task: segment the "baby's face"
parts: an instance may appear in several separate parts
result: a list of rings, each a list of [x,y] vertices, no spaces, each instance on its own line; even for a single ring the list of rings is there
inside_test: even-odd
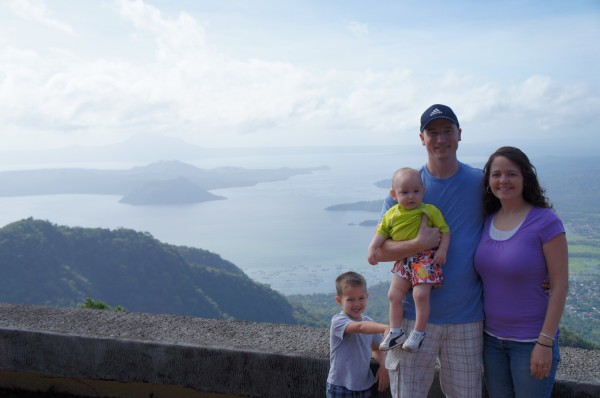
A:
[[[395,177],[392,194],[398,202],[401,207],[408,210],[414,209],[419,206],[422,202],[425,190],[419,173],[403,173]]]

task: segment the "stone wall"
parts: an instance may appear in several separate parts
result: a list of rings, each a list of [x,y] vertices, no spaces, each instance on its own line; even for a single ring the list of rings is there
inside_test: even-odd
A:
[[[50,392],[48,396],[55,397],[64,394],[85,397],[203,397],[207,398],[242,397],[323,397],[328,366],[328,329],[223,320],[208,320],[190,317],[159,314],[132,313],[5,304],[0,304],[0,389],[11,391]],[[575,351],[571,349],[564,352],[553,397],[600,397],[600,353]],[[569,351],[591,362],[572,366]],[[574,375],[564,373],[562,364],[578,369],[594,368]],[[442,396],[436,381],[430,393],[430,397]]]

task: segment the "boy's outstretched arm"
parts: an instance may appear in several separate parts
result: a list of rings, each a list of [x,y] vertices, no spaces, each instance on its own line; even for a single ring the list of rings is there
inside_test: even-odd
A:
[[[379,323],[370,321],[358,321],[349,323],[346,327],[344,333],[350,333],[373,334],[378,334],[376,333],[386,334],[389,330],[389,325]]]

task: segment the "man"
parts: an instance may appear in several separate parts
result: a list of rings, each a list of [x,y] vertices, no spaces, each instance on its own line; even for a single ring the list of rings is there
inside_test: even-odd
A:
[[[413,353],[398,349],[390,350],[387,355],[386,366],[390,373],[391,392],[394,397],[426,397],[434,378],[436,358],[440,361],[440,382],[444,396],[452,398],[482,397],[483,300],[481,282],[473,266],[473,258],[480,236],[483,223],[482,192],[482,171],[459,162],[457,158],[458,143],[461,139],[461,129],[457,118],[452,109],[445,105],[435,104],[428,108],[421,117],[420,139],[427,152],[427,163],[420,171],[426,191],[423,201],[434,205],[440,209],[452,231],[452,237],[446,262],[443,268],[444,282],[442,286],[432,290],[430,299],[431,313],[422,347],[418,352]],[[440,235],[436,228],[428,228],[423,221],[417,238],[409,241],[396,241],[388,240],[376,254],[378,261],[395,261],[439,245]],[[404,311],[403,330],[413,330],[415,321],[415,308],[412,295],[408,294],[404,301]],[[387,197],[383,212],[395,204],[393,198]]]

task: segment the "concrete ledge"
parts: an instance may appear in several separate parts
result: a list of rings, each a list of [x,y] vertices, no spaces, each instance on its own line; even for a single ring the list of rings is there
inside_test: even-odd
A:
[[[65,393],[85,397],[194,397],[323,397],[329,364],[328,357],[328,329],[233,321],[220,321],[158,314],[120,313],[106,311],[0,304],[0,389]],[[600,380],[593,378],[586,380],[557,379],[553,397],[600,397]],[[436,379],[429,397],[443,397]],[[374,394],[382,398],[390,394]]]
[[[133,398],[167,398],[171,397],[184,398],[237,398],[237,396],[198,392],[184,387],[160,385],[139,382],[129,383],[114,381],[74,378],[64,378],[24,372],[0,372],[0,385],[4,386],[0,390],[0,397],[7,398],[46,398],[50,396],[54,398],[63,397],[110,397]]]
[[[258,352],[233,350],[178,344],[155,343],[69,336],[50,333],[2,329],[0,333],[0,369],[70,379],[82,379],[106,381],[117,381],[122,384],[139,383],[184,387],[196,391],[242,396],[287,396],[281,390],[295,391],[298,396],[306,397],[313,396],[315,391],[324,391],[323,378],[314,376],[327,373],[328,361],[324,359],[313,359]],[[79,391],[60,391],[87,396],[105,396],[95,391],[79,388]]]

